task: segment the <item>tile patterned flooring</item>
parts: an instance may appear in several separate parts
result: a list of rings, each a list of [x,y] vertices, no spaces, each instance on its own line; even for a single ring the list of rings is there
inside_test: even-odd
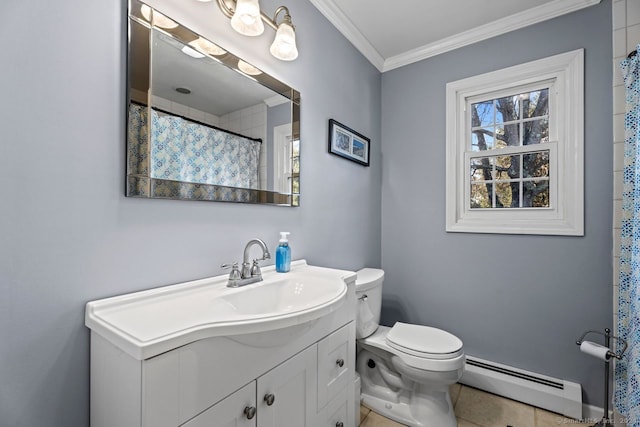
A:
[[[451,388],[451,397],[458,423],[458,427],[532,427],[573,426],[591,426],[592,424],[584,424],[577,421],[563,417],[563,416],[495,395],[476,389],[458,384],[454,384]],[[403,425],[381,416],[361,405],[360,413],[361,427],[402,427]]]

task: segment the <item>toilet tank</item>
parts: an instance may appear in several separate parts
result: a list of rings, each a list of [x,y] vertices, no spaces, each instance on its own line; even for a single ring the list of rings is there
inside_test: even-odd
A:
[[[365,268],[357,272],[356,287],[357,306],[356,317],[356,339],[368,337],[377,330],[380,318],[382,285],[384,278],[384,271],[380,269]]]

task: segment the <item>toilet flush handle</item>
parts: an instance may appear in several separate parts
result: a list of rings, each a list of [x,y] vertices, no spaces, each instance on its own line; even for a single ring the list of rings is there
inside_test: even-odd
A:
[[[368,298],[369,297],[365,294],[362,295],[362,296],[357,299],[361,301],[366,301]]]

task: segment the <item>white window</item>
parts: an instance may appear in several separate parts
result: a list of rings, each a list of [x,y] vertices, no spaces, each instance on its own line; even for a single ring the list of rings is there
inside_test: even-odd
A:
[[[446,175],[446,230],[453,232],[576,235],[584,235],[583,214],[583,49],[453,82],[447,84]]]

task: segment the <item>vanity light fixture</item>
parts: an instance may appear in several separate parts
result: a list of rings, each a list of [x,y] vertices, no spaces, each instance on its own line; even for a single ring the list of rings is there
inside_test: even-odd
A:
[[[218,5],[224,15],[231,19],[231,25],[238,33],[249,36],[257,36],[263,33],[264,29],[263,21],[275,30],[276,34],[270,49],[271,54],[278,59],[286,61],[290,61],[298,58],[298,52],[296,44],[295,31],[288,8],[283,5],[277,8],[272,19],[260,10],[259,0],[217,0]],[[278,17],[282,11],[284,14],[282,18],[278,24]]]

